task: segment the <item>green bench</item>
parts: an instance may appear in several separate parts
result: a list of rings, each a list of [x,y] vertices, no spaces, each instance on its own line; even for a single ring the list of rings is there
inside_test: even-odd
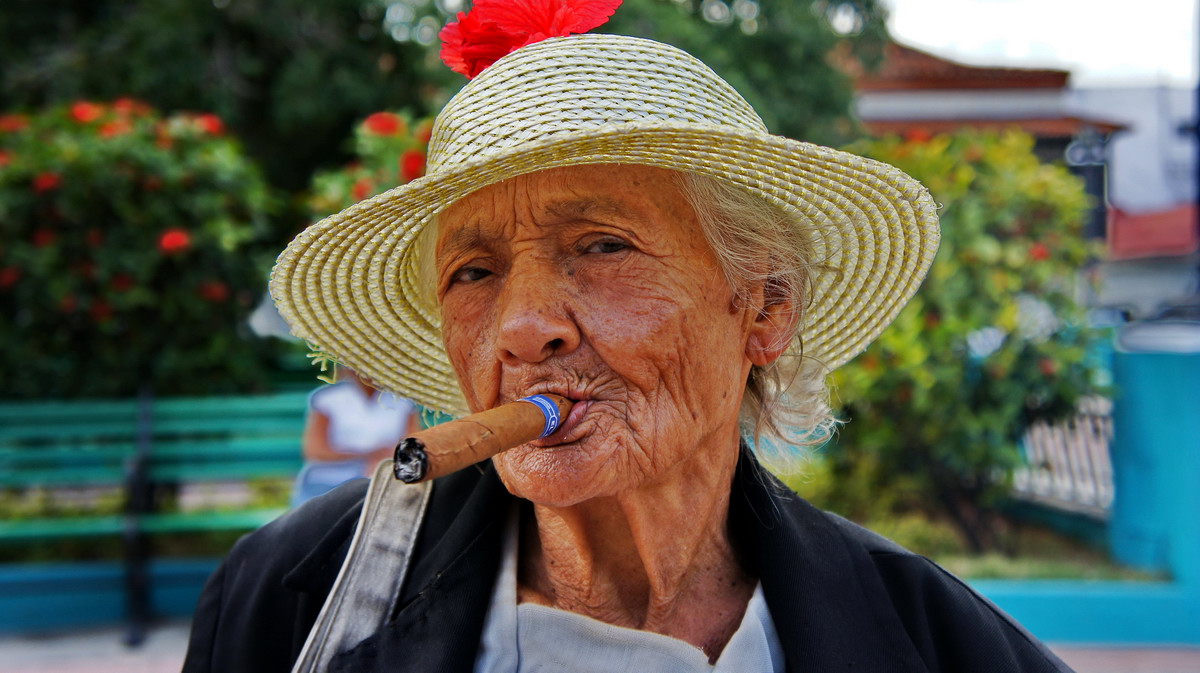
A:
[[[301,439],[307,403],[307,392],[291,392],[261,396],[75,401],[0,404],[0,490],[46,489],[53,493],[88,487],[105,487],[121,491],[122,511],[0,520],[0,545],[16,545],[35,541],[119,535],[123,542],[131,642],[138,642],[149,615],[148,563],[151,557],[148,536],[166,533],[251,530],[279,516],[286,508],[246,508],[187,511],[164,508],[164,496],[185,485],[293,477],[301,467]]]

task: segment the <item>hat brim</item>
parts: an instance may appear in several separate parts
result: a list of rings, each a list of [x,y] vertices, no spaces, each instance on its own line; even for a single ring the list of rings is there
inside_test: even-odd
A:
[[[861,352],[891,322],[916,291],[936,253],[939,236],[935,203],[922,185],[894,167],[837,150],[762,133],[675,122],[635,122],[560,135],[522,145],[430,175],[372,197],[309,227],[286,247],[271,274],[270,291],[293,333],[387,389],[436,410],[457,416],[468,411],[442,342],[439,310],[429,288],[422,287],[418,240],[441,210],[477,189],[523,174],[558,167],[589,164],[637,164],[711,176],[736,185],[796,215],[809,227],[817,269],[800,332],[805,355],[832,370]]]

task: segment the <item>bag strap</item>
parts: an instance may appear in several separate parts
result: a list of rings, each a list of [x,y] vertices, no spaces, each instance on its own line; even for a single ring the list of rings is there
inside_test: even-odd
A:
[[[387,618],[406,576],[415,543],[432,492],[432,481],[411,485],[395,480],[392,471],[392,460],[384,460],[377,468],[372,478],[347,556],[293,668],[291,673],[318,673],[326,670],[331,659],[337,654],[354,646],[377,631]]]

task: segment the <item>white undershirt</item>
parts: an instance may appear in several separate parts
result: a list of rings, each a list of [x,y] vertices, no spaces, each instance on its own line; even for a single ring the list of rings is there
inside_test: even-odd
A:
[[[320,388],[313,393],[310,399],[312,407],[326,416],[329,421],[327,438],[330,446],[335,452],[361,455],[398,443],[406,431],[410,414],[415,410],[411,401],[386,392],[369,395],[354,381],[342,381],[333,385]]]
[[[757,586],[740,625],[714,665],[710,665],[706,653],[691,644],[665,635],[611,625],[579,614],[540,605],[517,603],[517,556],[518,524],[516,515],[510,517],[502,558],[473,673],[648,673],[783,673],[785,669],[783,650],[763,596],[761,584]]]

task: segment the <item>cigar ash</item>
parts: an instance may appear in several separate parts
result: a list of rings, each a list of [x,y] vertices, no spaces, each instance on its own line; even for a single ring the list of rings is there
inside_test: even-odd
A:
[[[415,483],[421,481],[428,471],[428,456],[425,450],[425,445],[421,440],[414,437],[406,437],[396,448],[393,467],[395,477],[399,480],[406,483]]]

